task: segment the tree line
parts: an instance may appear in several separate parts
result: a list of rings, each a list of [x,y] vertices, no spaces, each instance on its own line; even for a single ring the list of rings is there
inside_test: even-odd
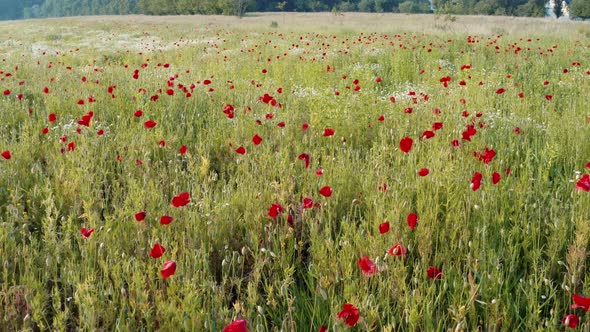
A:
[[[248,12],[289,11],[306,12],[326,11],[345,12],[380,12],[425,13],[433,12],[447,14],[503,15],[514,16],[545,16],[547,0],[385,0],[289,0],[285,1],[253,0],[99,0],[0,0],[0,19],[13,19],[69,16],[141,14],[152,15],[204,14],[235,15],[241,16]],[[572,16],[590,18],[590,0],[569,0]]]

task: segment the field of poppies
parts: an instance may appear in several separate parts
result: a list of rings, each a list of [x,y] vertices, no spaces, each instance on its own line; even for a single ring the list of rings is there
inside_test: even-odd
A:
[[[171,331],[512,331],[590,329],[590,285],[588,264],[590,233],[590,28],[587,24],[528,19],[506,21],[506,26],[484,18],[413,17],[434,22],[428,26],[403,24],[409,15],[365,16],[365,23],[346,24],[353,14],[313,18],[284,14],[270,14],[241,19],[213,17],[98,17],[0,23],[0,330]]]

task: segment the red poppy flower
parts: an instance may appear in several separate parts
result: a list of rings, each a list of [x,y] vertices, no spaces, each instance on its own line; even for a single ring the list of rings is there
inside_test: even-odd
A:
[[[134,112],[134,116],[137,117],[141,117],[143,115],[143,111],[142,110],[138,110]]]
[[[357,264],[361,269],[362,273],[367,276],[371,276],[376,274],[377,272],[378,274],[378,267],[372,262],[368,256],[365,256],[359,259],[358,258]]]
[[[308,168],[310,164],[310,157],[307,153],[303,153],[298,156],[299,161],[300,160],[304,160],[305,162],[305,168]]]
[[[338,313],[337,318],[337,319],[342,320],[343,320],[345,324],[352,327],[355,326],[358,321],[360,317],[358,309],[353,305],[348,303],[347,303],[343,305],[342,311]]]
[[[324,131],[323,136],[325,137],[329,137],[334,135],[335,133],[334,129],[330,128],[325,128]]]
[[[506,90],[504,88],[500,88],[496,90],[496,94],[503,94]]]
[[[575,329],[577,326],[579,322],[579,317],[573,314],[570,314],[563,317],[562,322],[563,324],[572,329]]]
[[[547,101],[551,101],[553,98],[553,96],[549,94],[545,96],[545,97]]]
[[[318,332],[327,332],[327,327],[323,325],[319,328]]]
[[[180,149],[179,148],[179,153],[180,155],[184,155],[187,151],[187,147],[186,145],[182,145]]]
[[[382,78],[381,77],[377,77],[375,80],[376,83],[380,83],[382,80]]]
[[[495,186],[501,179],[501,175],[498,172],[494,172],[492,175],[492,182]]]
[[[190,194],[187,192],[183,192],[177,196],[173,197],[172,202],[171,202],[174,207],[182,207],[190,203]]]
[[[237,153],[241,155],[245,155],[246,153],[246,149],[242,146],[238,147],[235,151]]]
[[[70,142],[69,144],[68,142],[67,151],[74,151],[75,149],[75,142]]]
[[[407,252],[407,249],[401,244],[397,244],[393,246],[388,250],[388,254],[391,256],[406,256]]]
[[[460,144],[459,140],[456,140],[456,139],[452,141],[451,144],[454,147],[459,147],[461,146],[461,142]]]
[[[262,138],[257,134],[253,136],[252,141],[255,145],[259,145],[262,141]]]
[[[409,137],[405,137],[401,139],[400,144],[400,148],[403,152],[408,153],[411,151],[413,143],[413,139]]]
[[[224,107],[223,112],[229,119],[232,119],[234,116],[234,110],[235,110],[233,106],[229,104],[228,104]]]
[[[590,297],[585,297],[580,295],[574,294],[572,299],[573,299],[574,304],[570,307],[573,309],[582,308],[587,313],[590,309]]]
[[[439,269],[433,266],[430,266],[427,270],[427,274],[428,278],[433,279],[441,279],[442,277],[442,271]]]
[[[171,276],[175,274],[176,268],[176,263],[173,261],[168,261],[166,262],[165,262],[162,271],[161,269],[161,274],[164,279],[168,279]]]
[[[467,141],[471,141],[471,139],[477,132],[477,131],[473,125],[468,125],[466,130],[462,133],[462,139]]]
[[[44,87],[43,92],[44,94],[48,94],[49,92],[49,91],[48,87]]]
[[[97,135],[99,136],[102,136],[104,134],[104,130],[101,129],[97,131]]]
[[[273,219],[277,218],[284,210],[284,207],[279,204],[271,204],[271,206],[269,209],[268,213],[269,217],[273,218]]]
[[[81,121],[80,119],[77,123],[84,126],[88,127],[90,126],[90,122],[94,114],[92,111],[89,111],[86,115],[82,116]]]
[[[165,215],[160,217],[160,224],[164,225],[168,225],[169,224],[173,221],[173,217]]]
[[[590,175],[588,174],[584,174],[577,183],[576,186],[576,190],[590,192]]]
[[[49,128],[48,127],[44,127],[46,128],[43,128],[42,133],[44,135],[48,133],[49,132]]]
[[[306,131],[309,127],[309,124],[307,123],[303,123],[302,126],[302,131]]]
[[[11,91],[9,89],[5,89],[7,90],[4,90],[3,94],[6,96],[10,95]]]
[[[86,238],[90,237],[93,232],[94,232],[94,228],[88,229],[84,227],[82,228],[81,228],[80,232],[84,238]]]
[[[207,79],[206,78],[203,82],[203,85],[208,85],[212,83],[211,80]]]
[[[323,169],[317,169],[315,172],[316,176],[318,176],[318,177],[322,175],[323,175],[324,171]]]
[[[259,101],[264,102],[262,103],[268,104],[274,99],[273,97],[266,93],[264,95],[259,97]]]
[[[145,128],[148,129],[154,128],[157,124],[156,122],[152,120],[149,120],[145,122],[144,125]]]
[[[417,214],[413,213],[409,213],[407,217],[407,223],[411,230],[414,230],[417,225],[418,219],[418,218]]]
[[[427,168],[423,168],[419,170],[418,175],[422,177],[427,176],[429,173],[429,169]]]
[[[146,212],[144,211],[142,211],[135,214],[135,220],[138,222],[140,222],[144,220],[146,216]]]
[[[429,139],[435,136],[435,133],[433,131],[427,130],[428,131],[424,131],[421,137],[421,139]]]
[[[244,320],[234,320],[224,328],[222,332],[249,332],[248,328],[247,327],[247,322]]]
[[[439,130],[443,128],[443,122],[435,122],[434,124],[433,122],[432,129],[435,131]]]
[[[153,258],[155,259],[159,258],[165,253],[166,249],[158,243],[156,243],[151,250],[149,255]]]
[[[311,209],[313,206],[313,200],[310,198],[307,197],[303,199],[303,208],[306,209]]]
[[[390,223],[386,221],[379,225],[379,230],[380,234],[384,234],[388,232],[389,232],[390,228]]]
[[[320,194],[325,197],[330,197],[332,194],[332,188],[329,186],[323,186],[319,191]]]
[[[590,169],[590,162],[586,163],[585,167],[588,169]]]
[[[496,155],[496,152],[492,149],[488,149],[486,146],[484,150],[484,151],[480,153],[481,152],[474,152],[474,156],[484,163],[484,164],[488,164],[493,160]]]
[[[3,158],[7,160],[11,159],[11,152],[8,150],[6,150],[1,153],[1,154]]]
[[[480,187],[481,186],[482,174],[478,172],[475,172],[471,182],[471,187],[472,191],[477,191]]]
[[[54,113],[52,113],[48,115],[48,121],[51,122],[55,122],[56,120],[56,114]]]
[[[168,94],[166,95],[173,96],[174,94],[174,90],[172,89],[167,89],[166,93]]]

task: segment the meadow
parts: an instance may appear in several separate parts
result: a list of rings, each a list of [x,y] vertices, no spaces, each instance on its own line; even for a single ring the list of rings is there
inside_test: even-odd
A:
[[[377,14],[292,14],[277,13],[230,17],[92,17],[0,22],[0,331],[71,331],[518,331],[590,329],[588,263],[590,228],[590,28],[588,23],[536,19]]]

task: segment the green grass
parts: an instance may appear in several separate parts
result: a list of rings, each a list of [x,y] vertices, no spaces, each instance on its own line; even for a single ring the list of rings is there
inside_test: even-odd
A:
[[[540,20],[510,21],[502,36],[489,32],[473,33],[470,18],[460,17],[441,30],[393,23],[389,19],[407,20],[409,16],[374,16],[364,29],[362,20],[349,14],[344,18],[332,18],[323,32],[312,32],[308,16],[270,15],[234,20],[227,18],[83,18],[1,23],[0,91],[10,90],[10,95],[0,95],[0,151],[10,150],[12,159],[0,158],[0,327],[4,330],[155,330],[220,331],[234,319],[246,319],[251,331],[317,331],[323,324],[331,330],[382,331],[486,330],[563,330],[562,317],[573,312],[580,316],[580,329],[590,329],[590,322],[581,309],[571,309],[573,294],[590,295],[587,261],[590,231],[590,193],[575,189],[579,177],[590,172],[590,123],[586,95],[590,87],[590,51],[584,23],[564,25],[547,34],[540,27],[557,23]],[[355,327],[348,328],[336,317],[346,302],[357,306],[361,318]],[[365,277],[356,261],[366,255],[378,266],[379,273]],[[189,191],[192,203],[179,209],[170,205],[174,196]],[[176,274],[164,280],[159,272],[168,259],[177,262]],[[399,242],[409,249],[405,258],[388,256],[388,249]],[[488,165],[473,156],[487,147],[498,153]],[[436,121],[444,124],[430,140],[419,139]],[[408,154],[399,150],[402,137],[413,137],[414,145]],[[155,242],[167,248],[161,259],[148,256]],[[442,279],[429,279],[426,272],[430,265],[442,269]],[[405,222],[409,212],[419,215],[418,226],[412,231]],[[462,140],[462,133],[472,123],[478,132],[470,141]],[[480,190],[470,188],[475,171],[484,175]],[[276,220],[268,215],[272,203],[285,209]],[[258,99],[269,93],[282,107],[269,106]],[[89,110],[94,113],[89,127],[76,124]],[[495,21],[480,18],[483,31],[493,31]],[[235,107],[233,120],[222,112],[228,103]],[[169,226],[158,223],[163,214],[175,218]],[[82,227],[96,229],[88,239],[79,234]],[[332,197],[320,196],[322,186],[332,186]],[[390,232],[379,234],[379,224],[390,221]],[[318,204],[309,210],[302,207],[304,197]],[[138,223],[133,215],[145,210],[147,219]],[[304,152],[310,156],[310,167],[297,157]],[[335,136],[323,138],[324,128],[334,128]],[[439,80],[447,75],[452,79],[446,89]],[[251,142],[255,133],[264,139],[259,146]],[[491,180],[495,171],[503,177],[495,186]],[[155,128],[145,129],[145,120],[157,121]],[[416,174],[425,166],[431,171],[427,177]],[[234,152],[240,146],[247,148],[245,156]],[[52,112],[58,117],[52,124],[47,119]],[[480,42],[468,43],[468,34]],[[179,84],[191,91],[188,98]],[[106,88],[116,86],[111,97]],[[186,144],[187,154],[177,152]],[[133,116],[141,108],[143,117]]]

